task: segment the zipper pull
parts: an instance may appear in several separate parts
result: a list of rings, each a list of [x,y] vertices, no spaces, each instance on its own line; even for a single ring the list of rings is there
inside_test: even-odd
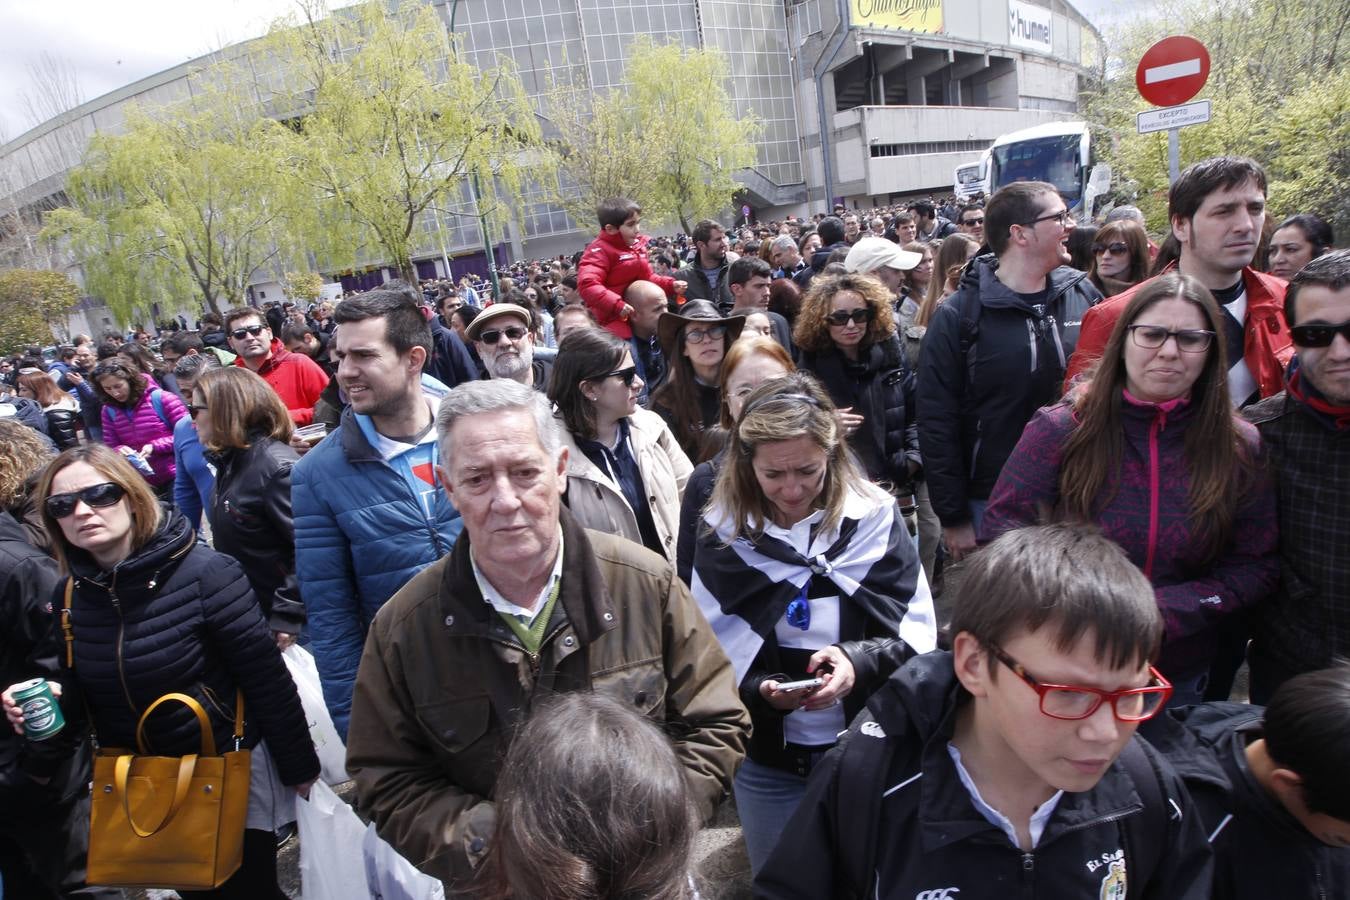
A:
[[[1030,881],[1034,875],[1035,861],[1033,852],[1023,852],[1021,863],[1024,881]]]

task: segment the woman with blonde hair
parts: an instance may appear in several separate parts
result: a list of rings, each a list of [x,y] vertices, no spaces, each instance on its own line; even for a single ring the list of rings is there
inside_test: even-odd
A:
[[[1201,702],[1222,629],[1236,613],[1261,601],[1273,588],[1278,575],[1276,508],[1273,484],[1262,463],[1258,430],[1235,414],[1230,403],[1221,309],[1199,280],[1173,272],[1155,278],[1134,294],[1115,327],[1093,376],[1059,403],[1042,409],[1030,420],[995,484],[979,534],[981,542],[1048,517],[1093,523],[1123,548],[1153,584],[1166,629],[1157,667],[1174,684],[1173,706]]]
[[[957,231],[943,239],[939,246],[928,288],[915,319],[915,324],[926,329],[937,309],[945,299],[957,290],[962,273],[967,263],[978,251],[980,242],[973,237]]]
[[[69,605],[70,645],[60,657],[61,706],[68,722],[62,740],[72,746],[92,727],[100,746],[137,747],[137,724],[148,705],[170,691],[188,694],[204,709],[217,748],[233,745],[236,697],[242,697],[246,722],[241,745],[253,751],[242,867],[218,890],[188,894],[193,897],[282,897],[276,878],[276,829],[294,820],[294,794],[306,796],[320,769],[299,697],[239,562],[200,543],[185,518],[158,502],[152,490],[119,453],[97,444],[66,450],[47,467],[35,492],[57,561],[68,581],[52,601],[57,609]],[[171,705],[144,721],[144,744],[159,756],[196,754],[202,744],[198,719],[186,705]],[[24,718],[7,690],[4,705],[9,722],[18,728]]]
[[[868,481],[847,452],[837,411],[822,387],[809,375],[798,373],[764,382],[746,397],[711,498],[702,516],[694,553],[692,591],[732,662],[753,726],[748,755],[735,779],[735,797],[753,871],[763,864],[805,791],[807,776],[872,693],[909,656],[935,649],[936,633],[932,600],[910,536],[894,499]]]
[[[715,438],[710,432],[709,441],[719,444],[716,454],[695,467],[684,489],[679,518],[679,534],[677,550],[677,572],[687,585],[691,579],[697,522],[711,495],[717,474],[726,460],[725,441],[740,413],[746,397],[764,381],[786,376],[797,370],[788,352],[772,337],[752,335],[748,337],[742,336],[727,352],[723,365],[723,377],[720,385],[721,405],[719,424]]]
[[[239,560],[279,647],[284,648],[301,633],[306,618],[295,575],[295,541],[291,503],[291,470],[299,457],[289,444],[294,430],[287,408],[272,388],[258,375],[242,366],[204,370],[194,386],[191,413],[207,460],[216,468],[215,486],[206,511],[216,549]]]

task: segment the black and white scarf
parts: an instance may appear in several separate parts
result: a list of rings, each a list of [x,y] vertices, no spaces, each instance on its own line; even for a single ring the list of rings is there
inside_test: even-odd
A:
[[[814,574],[825,577],[838,587],[841,601],[859,605],[866,615],[921,654],[936,648],[936,619],[932,597],[912,539],[893,499],[888,496],[866,496],[850,490],[837,531],[814,534],[806,556],[776,537],[766,534],[754,541],[742,536],[727,546],[731,526],[724,511],[716,507],[705,513],[696,545],[691,590],[733,665],[739,684],[792,600],[798,596]]]

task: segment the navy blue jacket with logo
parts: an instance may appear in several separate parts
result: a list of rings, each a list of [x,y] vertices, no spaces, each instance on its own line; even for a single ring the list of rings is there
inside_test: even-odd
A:
[[[842,741],[811,774],[806,794],[755,882],[754,897],[771,900],[867,897],[882,900],[1206,900],[1209,896],[1211,868],[1205,833],[1179,778],[1146,744],[1161,784],[1155,792],[1160,804],[1165,791],[1167,811],[1147,809],[1132,779],[1118,760],[1090,791],[1062,794],[1034,851],[1022,851],[976,809],[947,750],[959,705],[970,700],[956,681],[950,652],[936,651],[911,659],[875,692]],[[890,755],[863,802],[879,804],[870,841],[856,823],[865,813],[840,785],[858,769],[864,741],[891,741]],[[1156,865],[1151,872],[1139,872],[1127,839],[1126,819],[1146,815],[1167,823]],[[872,866],[861,879],[849,876],[859,848],[870,842]]]

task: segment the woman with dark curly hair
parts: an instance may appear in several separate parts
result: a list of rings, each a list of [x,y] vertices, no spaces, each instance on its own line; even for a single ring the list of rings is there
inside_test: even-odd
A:
[[[1334,246],[1334,235],[1332,227],[1320,217],[1314,214],[1299,214],[1288,217],[1274,229],[1269,243],[1268,258],[1268,272],[1289,281],[1311,260],[1328,252]]]
[[[908,484],[921,467],[913,402],[913,380],[897,335],[890,293],[880,281],[867,275],[847,274],[812,281],[794,329],[794,340],[800,351],[799,368],[816,376],[826,388],[839,413],[849,445],[871,480],[897,489]]]
[[[162,498],[169,499],[176,469],[173,451],[173,429],[178,420],[187,415],[186,407],[177,396],[156,386],[150,378],[118,361],[105,361],[96,366],[90,376],[96,394],[103,403],[103,442],[126,457],[139,456],[153,471],[141,473]]]

